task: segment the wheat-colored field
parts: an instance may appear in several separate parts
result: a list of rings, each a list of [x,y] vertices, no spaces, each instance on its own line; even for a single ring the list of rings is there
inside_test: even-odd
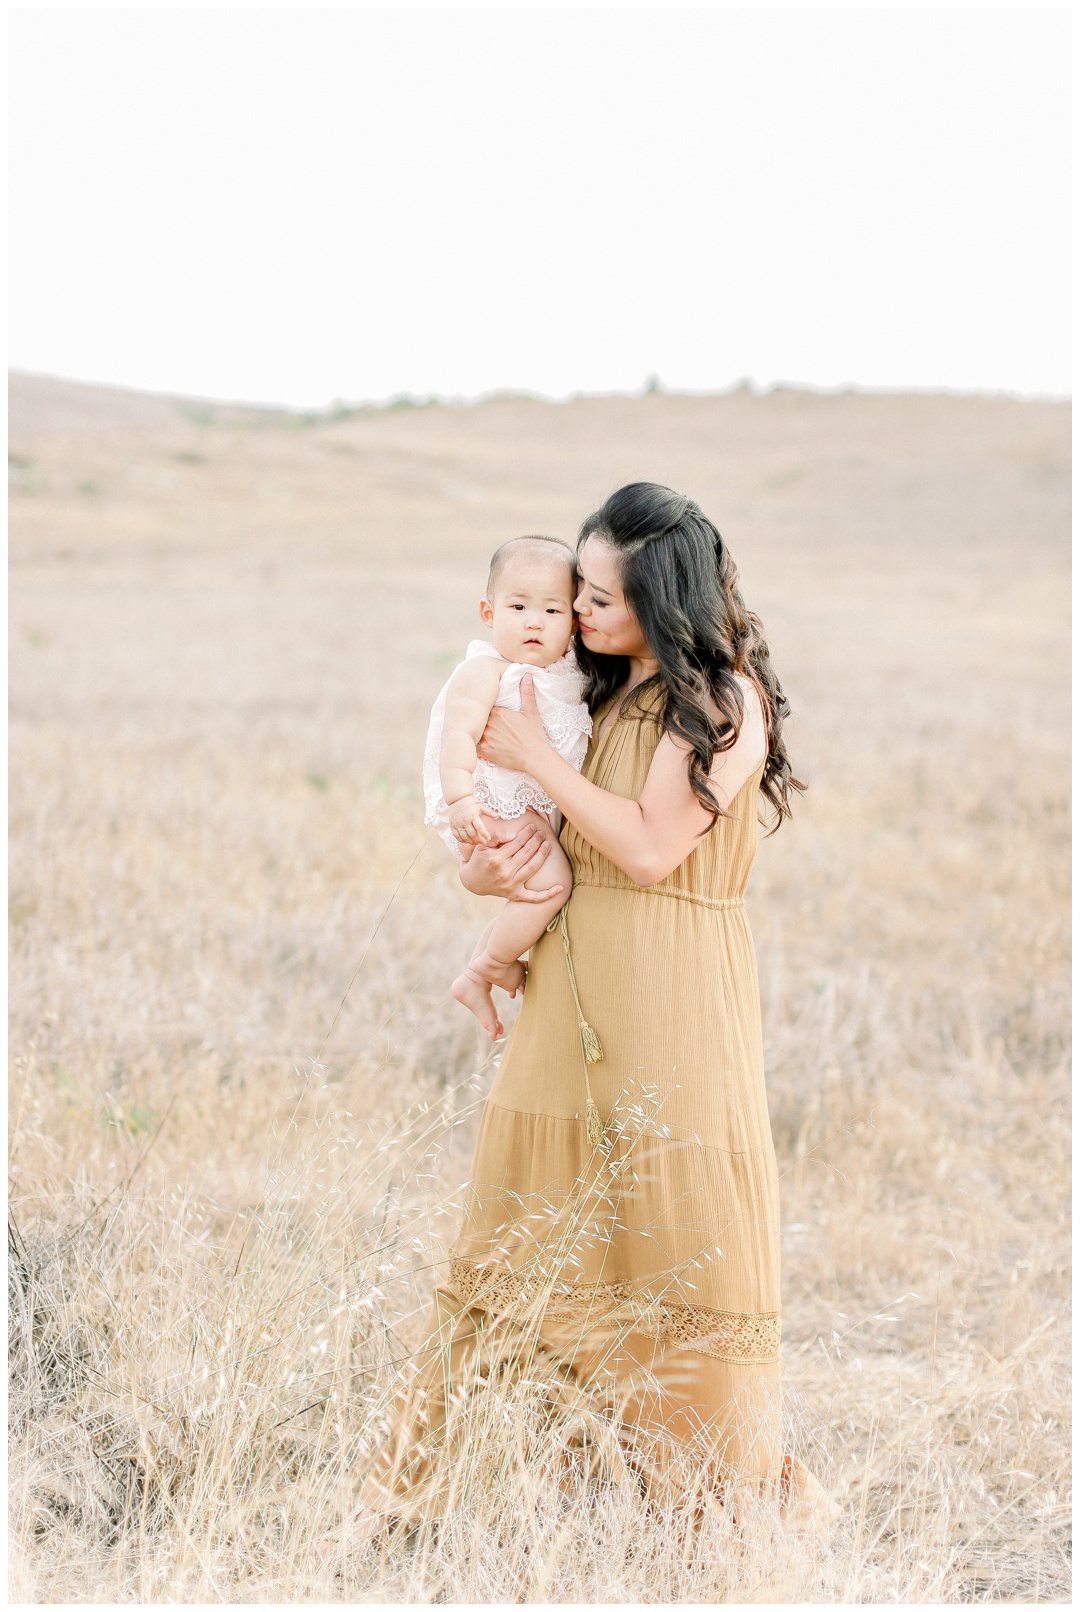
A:
[[[1067,1305],[1067,407],[999,399],[774,393],[369,409],[316,418],[208,406],[15,376],[12,389],[11,692],[11,1597],[26,1601],[680,1602],[1068,1600],[1069,1409]],[[337,1557],[318,1542],[342,1519],[376,1439],[395,1369],[418,1339],[490,1070],[471,1020],[447,995],[485,908],[458,888],[449,856],[423,826],[418,771],[428,706],[471,635],[489,550],[524,530],[568,537],[608,491],[630,479],[659,479],[694,494],[727,534],[794,707],[789,746],[810,786],[793,823],[762,845],[751,888],[784,1225],[784,1368],[791,1443],[835,1495],[841,1518],[824,1544],[781,1533],[765,1513],[743,1528],[645,1505],[614,1453],[599,1473],[560,1481],[540,1384],[494,1384],[469,1407],[453,1517]]]

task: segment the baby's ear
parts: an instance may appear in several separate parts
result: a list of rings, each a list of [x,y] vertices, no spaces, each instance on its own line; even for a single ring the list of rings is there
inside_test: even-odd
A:
[[[491,603],[486,597],[481,599],[479,606],[479,615],[482,622],[489,627],[492,624],[493,616],[493,608]]]

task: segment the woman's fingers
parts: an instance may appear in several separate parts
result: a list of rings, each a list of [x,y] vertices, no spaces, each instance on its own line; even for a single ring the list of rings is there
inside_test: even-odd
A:
[[[553,897],[562,893],[563,885],[556,884],[541,890],[532,890],[525,888],[516,891],[512,899],[517,902],[535,904],[544,902]]]
[[[531,825],[503,847],[505,855],[504,870],[515,877],[528,877],[540,867],[549,854],[550,844],[542,830]]]
[[[477,848],[469,861],[463,864],[460,875],[465,887],[478,894],[491,895],[532,903],[541,902],[562,891],[563,886],[555,884],[544,890],[536,891],[525,889],[525,885],[542,867],[550,853],[552,841],[539,826],[528,824],[505,842]]]
[[[525,887],[529,879],[538,872],[550,853],[551,841],[545,836],[541,836],[539,845],[535,847],[520,866],[515,865],[515,877],[520,883],[520,888],[516,889],[513,899],[528,903],[542,902],[562,892],[563,886],[559,884],[553,884],[543,890],[531,890]]]
[[[539,715],[535,694],[534,682],[531,672],[525,672],[520,681],[520,697],[522,714],[526,716],[535,717]]]

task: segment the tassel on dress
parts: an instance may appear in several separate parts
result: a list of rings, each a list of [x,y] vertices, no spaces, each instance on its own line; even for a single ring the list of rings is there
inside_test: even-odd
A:
[[[603,1049],[596,1031],[581,1017],[579,1009],[579,1032],[581,1037],[583,1053],[586,1063],[593,1063],[603,1060]]]
[[[586,1099],[586,1134],[589,1144],[594,1147],[598,1146],[603,1138],[603,1126],[598,1108],[591,1094]]]
[[[578,1026],[583,1059],[586,1094],[585,1119],[587,1140],[591,1146],[596,1147],[603,1141],[604,1129],[599,1110],[592,1093],[588,1072],[588,1065],[602,1060],[604,1055],[601,1041],[596,1031],[585,1019],[581,1005],[572,958],[566,916],[565,905],[547,927],[550,933],[558,924],[561,931],[569,981],[578,1019]]]

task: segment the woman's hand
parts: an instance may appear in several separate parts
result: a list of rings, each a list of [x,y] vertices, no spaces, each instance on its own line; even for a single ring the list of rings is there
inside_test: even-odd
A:
[[[563,891],[562,884],[554,884],[543,890],[526,889],[526,882],[539,871],[550,853],[552,840],[537,823],[531,822],[521,829],[511,838],[499,845],[477,846],[459,871],[461,882],[470,891],[479,895],[492,895],[525,902],[542,902]]]
[[[537,744],[550,749],[545,730],[537,708],[532,677],[528,672],[522,676],[520,684],[521,712],[493,706],[477,748],[478,755],[492,764],[511,770],[528,772],[532,770],[530,758],[535,755]]]

